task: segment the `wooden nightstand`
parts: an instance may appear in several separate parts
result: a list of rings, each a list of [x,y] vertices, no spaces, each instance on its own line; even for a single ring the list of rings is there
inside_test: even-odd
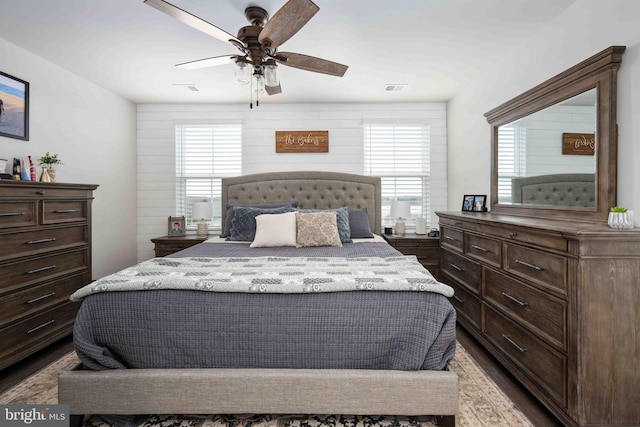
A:
[[[194,235],[187,235],[185,236],[180,236],[176,237],[172,236],[163,236],[151,239],[151,240],[155,245],[155,257],[163,257],[169,255],[207,240],[207,237],[198,237]]]
[[[441,254],[439,237],[429,237],[426,235],[417,235],[413,233],[408,233],[402,236],[400,235],[383,235],[383,237],[389,244],[402,253],[406,255],[416,255],[420,263],[431,272],[434,277],[438,279],[440,267],[440,260]]]

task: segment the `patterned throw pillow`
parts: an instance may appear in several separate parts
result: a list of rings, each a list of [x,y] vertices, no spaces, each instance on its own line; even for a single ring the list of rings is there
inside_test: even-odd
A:
[[[347,207],[342,207],[342,208],[326,210],[312,209],[300,209],[297,211],[304,213],[329,212],[336,212],[337,224],[339,236],[342,243],[352,243],[351,237],[351,233],[349,219],[349,211]]]
[[[324,211],[313,213],[306,213],[296,212],[297,238],[297,242],[296,247],[336,246],[341,247],[342,245],[338,231],[337,222],[337,213],[334,211]]]
[[[264,208],[242,207],[234,207],[234,214],[232,222],[232,226],[230,232],[230,236],[225,239],[228,241],[254,241],[256,230],[256,222],[255,218],[259,215],[264,214],[279,214],[293,211],[293,208],[289,205],[278,208]]]

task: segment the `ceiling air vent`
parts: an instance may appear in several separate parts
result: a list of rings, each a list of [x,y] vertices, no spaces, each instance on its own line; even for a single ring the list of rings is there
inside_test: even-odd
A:
[[[400,92],[404,90],[407,86],[407,84],[386,84],[384,89],[386,93],[387,92]]]

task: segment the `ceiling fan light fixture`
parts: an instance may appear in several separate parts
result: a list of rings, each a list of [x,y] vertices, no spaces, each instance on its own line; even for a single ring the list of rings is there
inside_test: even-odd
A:
[[[254,89],[256,93],[261,95],[266,93],[265,92],[265,82],[263,76],[259,74],[253,74],[255,80],[254,83]]]
[[[238,84],[245,85],[249,83],[251,78],[251,70],[248,64],[247,64],[241,60],[236,60],[235,65],[235,82]]]
[[[265,84],[270,87],[275,87],[279,85],[279,80],[278,76],[277,67],[275,64],[268,64],[264,66],[264,70]]]

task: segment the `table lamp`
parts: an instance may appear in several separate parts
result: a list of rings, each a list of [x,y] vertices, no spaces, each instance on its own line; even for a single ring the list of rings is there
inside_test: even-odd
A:
[[[193,202],[192,207],[192,220],[194,221],[198,220],[197,231],[197,237],[208,237],[209,234],[207,221],[211,219],[213,215],[213,207],[211,202],[205,200],[203,201],[199,201]]]
[[[395,235],[404,235],[406,231],[405,219],[411,216],[410,203],[409,201],[394,201],[391,203],[390,216],[396,218],[395,229]]]

